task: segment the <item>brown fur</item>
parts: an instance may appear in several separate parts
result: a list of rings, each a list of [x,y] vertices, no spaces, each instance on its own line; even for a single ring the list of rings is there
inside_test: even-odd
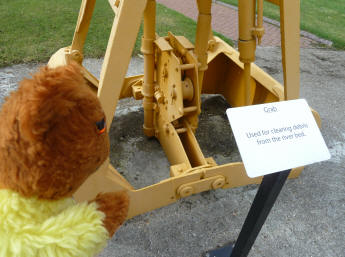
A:
[[[2,107],[0,115],[0,188],[10,189],[27,197],[34,196],[44,199],[59,199],[71,196],[86,179],[90,175],[105,161],[109,153],[109,140],[107,132],[99,134],[95,123],[102,120],[105,116],[98,99],[88,87],[77,65],[74,64],[54,69],[44,67],[30,79],[23,80],[18,90],[9,97]],[[110,194],[99,195],[95,201],[100,204],[100,209],[106,213],[105,224],[110,234],[124,221],[128,206],[128,199],[123,194]],[[120,204],[117,208],[113,201]]]
[[[105,227],[108,231],[110,236],[113,236],[116,230],[125,220],[127,216],[129,204],[129,198],[126,192],[110,192],[108,193],[98,194],[94,201],[98,204],[98,209],[105,213],[106,217],[103,222]]]

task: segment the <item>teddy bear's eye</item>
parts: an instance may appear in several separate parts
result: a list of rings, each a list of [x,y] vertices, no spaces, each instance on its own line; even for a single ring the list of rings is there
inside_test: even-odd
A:
[[[96,121],[96,126],[98,130],[98,134],[101,134],[105,132],[106,130],[106,122],[104,117],[103,119],[97,122]]]

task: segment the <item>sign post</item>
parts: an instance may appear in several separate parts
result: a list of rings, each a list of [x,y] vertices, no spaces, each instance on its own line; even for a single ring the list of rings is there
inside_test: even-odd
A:
[[[330,154],[314,119],[306,101],[302,99],[289,101],[243,107],[228,109],[227,114],[247,173],[249,177],[263,176],[263,178],[235,245],[230,245],[210,251],[206,253],[206,257],[246,257],[255,241],[289,174],[292,168],[330,159]]]

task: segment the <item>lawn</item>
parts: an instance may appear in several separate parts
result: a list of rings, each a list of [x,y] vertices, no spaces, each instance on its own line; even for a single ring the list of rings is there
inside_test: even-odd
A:
[[[301,16],[301,29],[307,31],[316,35],[322,38],[327,39],[333,42],[333,46],[339,49],[345,49],[345,0],[300,0]],[[275,20],[279,20],[279,7],[268,2],[264,1],[264,16],[268,17]],[[217,0],[223,2],[237,6],[238,0]]]
[[[53,53],[60,48],[70,45],[72,39],[81,1],[73,0],[23,0],[19,1],[9,0],[0,0],[0,67],[17,63],[30,62],[46,62]],[[114,15],[107,0],[97,0],[89,32],[84,51],[85,57],[102,57],[105,52],[109,36]],[[157,3],[157,33],[164,36],[169,30],[178,35],[184,35],[193,42],[196,25],[195,21],[182,15]],[[133,53],[134,55],[140,52],[140,40],[142,33],[141,27]],[[228,42],[231,41],[216,33],[219,36]]]

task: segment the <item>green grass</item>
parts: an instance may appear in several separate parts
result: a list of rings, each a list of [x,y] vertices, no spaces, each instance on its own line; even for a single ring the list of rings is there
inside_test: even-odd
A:
[[[341,49],[345,49],[345,0],[300,0],[301,16],[301,29],[307,31],[320,37],[328,40],[332,41],[335,48]],[[264,2],[264,16],[268,17],[275,20],[279,20],[279,9],[277,6],[265,1]],[[237,6],[238,0],[220,0],[220,1]]]
[[[73,0],[0,0],[0,67],[17,63],[34,62],[46,62],[52,54],[60,48],[71,44],[72,39],[78,15],[81,1]],[[86,57],[100,57],[104,56],[114,16],[113,12],[110,7],[107,0],[97,0],[88,35],[85,46],[84,53]],[[196,29],[196,22],[182,15],[159,4],[157,6],[157,33],[160,35],[166,35],[168,31],[172,31],[175,35],[183,35],[193,42]],[[133,54],[140,53],[140,40],[142,33],[142,27],[140,29]],[[225,40],[229,43],[229,39],[217,34]]]

